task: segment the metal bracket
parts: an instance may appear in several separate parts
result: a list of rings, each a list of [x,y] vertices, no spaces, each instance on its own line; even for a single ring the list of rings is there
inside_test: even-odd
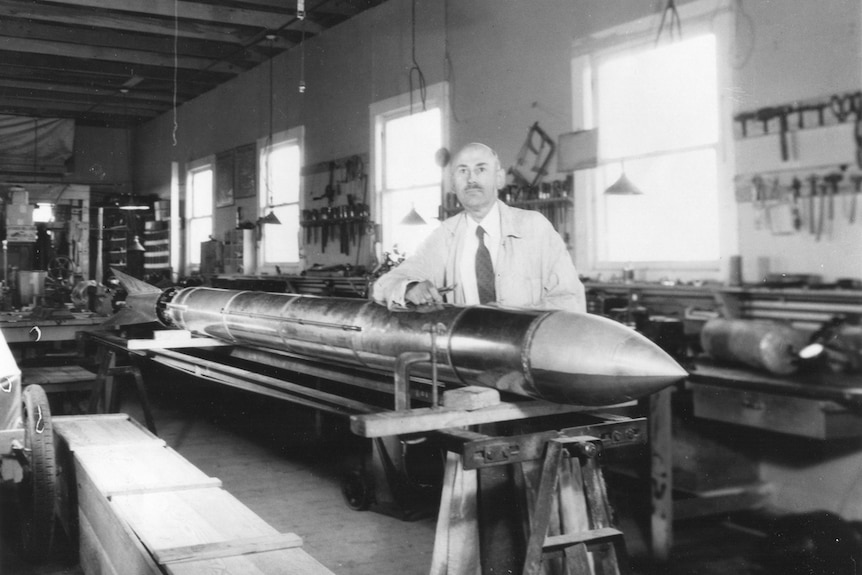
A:
[[[593,457],[605,449],[645,443],[648,433],[646,418],[622,418],[606,422],[575,427],[557,431],[551,431],[506,437],[484,437],[466,440],[460,448],[465,470],[541,459],[548,441],[556,439],[570,445],[574,455]]]

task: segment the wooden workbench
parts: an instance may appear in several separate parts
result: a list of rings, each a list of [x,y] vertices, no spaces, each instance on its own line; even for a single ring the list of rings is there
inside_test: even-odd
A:
[[[729,424],[762,431],[810,440],[827,441],[862,437],[862,378],[857,374],[841,374],[826,372],[799,373],[791,376],[776,376],[769,373],[703,359],[695,363],[683,389],[690,394],[695,418]],[[749,483],[688,494],[696,496],[674,501],[673,493],[678,490],[673,477],[674,444],[681,440],[672,433],[673,418],[671,394],[682,389],[667,389],[651,398],[649,415],[652,458],[652,497],[653,501],[652,534],[653,554],[660,559],[668,559],[673,543],[673,520],[724,513],[766,505],[770,497],[771,486],[756,480]],[[723,475],[740,472],[729,465]]]
[[[41,334],[39,341],[46,342],[54,342],[75,341],[78,333],[95,329],[108,318],[89,312],[69,312],[65,310],[58,310],[54,313],[34,316],[29,312],[0,312],[0,330],[8,343],[32,343],[36,341],[35,332],[31,333],[33,327],[38,327]]]

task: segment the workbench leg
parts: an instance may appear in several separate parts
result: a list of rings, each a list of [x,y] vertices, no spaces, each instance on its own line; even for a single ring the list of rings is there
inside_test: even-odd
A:
[[[480,575],[479,533],[477,512],[477,470],[464,470],[460,454],[448,452],[440,503],[430,575]]]
[[[649,441],[651,456],[651,500],[652,504],[651,523],[651,538],[653,558],[659,561],[668,561],[673,543],[673,494],[672,471],[672,427],[671,388],[666,388],[650,397],[649,430]]]
[[[154,421],[148,396],[142,376],[139,367],[133,364],[129,369],[135,381],[138,394],[143,410],[147,428],[155,435],[157,435],[156,427]]]
[[[98,371],[94,381],[89,403],[88,413],[93,414],[97,413],[100,399],[103,399],[104,411],[109,413],[111,404],[113,400],[113,379],[112,370],[116,364],[116,354],[112,351],[104,347],[99,347],[97,354]]]
[[[482,570],[484,574],[509,573],[516,573],[524,563],[524,550],[522,523],[523,519],[523,506],[516,494],[512,473],[521,469],[516,464],[480,468],[478,472],[479,528],[481,536],[480,550]]]

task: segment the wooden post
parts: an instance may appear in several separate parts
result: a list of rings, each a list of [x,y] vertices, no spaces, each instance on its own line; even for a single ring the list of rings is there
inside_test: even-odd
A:
[[[651,497],[652,503],[651,532],[652,553],[655,560],[668,561],[673,543],[673,494],[672,471],[672,438],[671,387],[650,396],[649,431],[651,459]]]

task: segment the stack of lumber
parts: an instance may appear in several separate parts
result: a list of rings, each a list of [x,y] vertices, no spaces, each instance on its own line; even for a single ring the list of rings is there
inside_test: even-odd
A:
[[[295,534],[281,534],[221,487],[220,480],[209,477],[124,413],[104,415],[64,416],[53,418],[56,448],[61,471],[60,502],[61,520],[79,531],[80,566],[87,575],[118,575],[128,573],[160,575],[164,573],[182,575],[198,573],[320,575],[332,573],[300,548],[303,542]]]

